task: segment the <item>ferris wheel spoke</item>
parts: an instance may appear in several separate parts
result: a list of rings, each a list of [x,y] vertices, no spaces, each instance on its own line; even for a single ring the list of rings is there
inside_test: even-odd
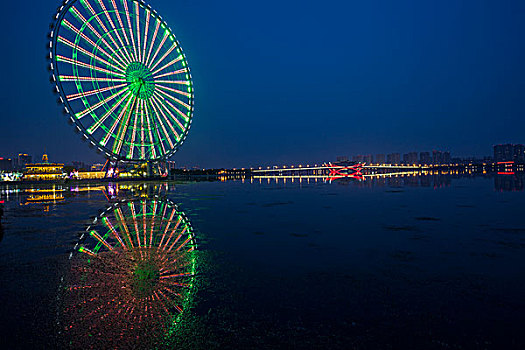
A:
[[[153,98],[150,102],[152,109],[157,113],[155,113],[158,119],[161,123],[161,125],[167,140],[171,147],[172,148],[174,148],[174,145],[160,117],[161,114],[164,118],[164,119],[175,136],[177,141],[179,141],[180,137],[166,115],[162,112],[162,110],[155,107],[156,102]]]
[[[177,243],[180,239],[185,233],[187,229],[187,226],[185,226],[182,231],[181,231],[177,237],[168,249],[167,252],[170,252],[172,249]]]
[[[191,109],[190,105],[165,92],[161,90],[157,90],[153,93],[155,94],[161,98],[171,107],[186,121],[189,119],[187,115],[183,113],[171,103],[168,99],[169,99],[184,107],[189,111],[191,110]]]
[[[145,107],[147,118],[150,118],[149,116],[151,115],[151,120],[155,130],[154,136],[158,137],[157,138],[158,144],[160,144],[160,147],[159,152],[161,152],[161,156],[163,156],[166,154],[166,150],[162,141],[162,138],[160,134],[159,128],[157,124],[157,122],[158,118],[155,118],[156,114],[154,113],[150,113],[151,111],[150,105],[148,104],[149,100],[145,102]]]
[[[113,147],[113,152],[119,156],[120,156],[120,152],[123,144],[126,137],[127,130],[129,126],[129,123],[133,114],[135,110],[138,97],[138,95],[136,95],[133,102],[126,119],[122,122],[114,142]],[[140,88],[139,91],[140,93]]]
[[[159,93],[156,97],[161,98],[165,102],[165,104],[161,104],[162,107],[169,111],[170,111],[170,115],[172,115],[171,111],[173,111],[179,115],[182,119],[186,125],[183,125],[179,120],[179,118],[174,117],[173,119],[176,123],[181,129],[182,131],[186,131],[186,126],[189,121],[189,117],[184,114],[175,106],[168,100],[166,98],[162,98],[162,97]],[[179,102],[182,102],[177,99],[171,96],[166,94],[170,98]]]
[[[191,236],[187,236],[189,237],[180,245],[178,247],[175,251],[179,251],[188,244],[188,243],[192,238]],[[188,227],[189,226],[186,226],[183,231],[182,233],[183,235],[186,231]],[[172,245],[168,251],[170,251],[173,247]]]
[[[127,80],[120,78],[116,78],[118,79],[112,78],[95,78],[91,77],[73,76],[61,76],[63,75],[59,76],[59,80],[62,82],[68,82],[87,81],[108,82],[124,82]],[[114,88],[116,87],[112,87],[110,88]]]
[[[145,31],[144,35],[143,48],[142,60],[144,64],[146,61],[146,55],[147,41],[149,28],[150,20],[150,14],[149,10],[145,9],[146,16]]]
[[[127,240],[133,250],[134,247],[129,230],[124,218],[123,215],[122,211],[120,207],[117,207],[117,208],[114,212],[117,219],[121,228],[125,230]]]
[[[144,63],[147,66],[149,66],[149,62],[151,55],[152,50],[157,37],[159,28],[161,23],[159,19],[156,20],[156,25],[155,29],[149,48],[148,54]]]
[[[112,5],[118,20],[120,27],[121,28],[122,28],[124,38],[126,42],[127,46],[130,46],[130,42],[127,35],[122,19],[120,15],[120,12],[117,7],[115,0],[111,0]],[[128,53],[129,56],[133,57],[133,60],[136,60],[131,53]]]
[[[141,63],[142,62],[141,49],[141,40],[140,21],[140,14],[138,2],[135,2],[135,9],[136,29],[137,43],[138,59]]]
[[[131,134],[130,147],[128,153],[128,158],[132,159],[133,157],[134,150],[135,146],[134,147],[136,135],[138,131],[137,130],[138,112],[137,110],[134,114],[134,119],[133,128]]]
[[[121,45],[121,46],[128,57],[127,57],[130,62],[133,60],[129,54],[126,49],[126,46],[123,41],[119,34],[119,33],[106,7],[102,1],[101,0],[97,0],[111,26],[117,37]]]
[[[86,68],[103,73],[123,78],[124,76],[123,74],[111,71],[103,68],[97,67],[87,63],[77,60],[66,57],[61,55],[57,55],[57,61],[68,63],[74,66],[78,66]]]
[[[130,15],[128,6],[126,0],[121,0],[124,5],[124,7],[126,15],[128,25],[128,29],[130,33],[131,43],[133,48],[135,60],[138,60],[138,56],[139,57],[136,49],[134,36],[133,33],[133,27],[131,23]]]
[[[107,143],[112,136],[116,128],[126,111],[132,99],[128,97],[126,104],[119,114],[118,116],[105,136],[101,141],[100,144],[105,147]]]
[[[190,82],[185,80],[177,80],[179,81],[171,80],[155,80],[154,82],[157,84],[171,84],[184,85],[189,86],[190,84]],[[192,96],[191,93],[190,96]]]
[[[186,97],[191,98],[192,95],[190,93],[175,89],[165,86],[164,86],[160,84],[156,84],[156,86],[160,88],[177,94],[182,95]]]
[[[182,54],[181,53],[178,57],[171,61],[166,64],[160,68],[152,72],[153,76],[159,72],[182,60],[183,58]],[[175,43],[169,50],[165,52],[161,58],[151,67],[151,70],[153,70],[171,53],[177,46]]]
[[[92,135],[105,121],[121,104],[122,102],[128,98],[131,93],[129,92],[125,95],[119,100],[99,119],[89,128],[87,130],[88,134]],[[128,89],[123,89],[124,92]]]
[[[155,225],[155,219],[157,215],[156,211],[157,211],[158,204],[157,201],[154,201],[153,205],[151,223],[150,235],[149,244],[150,249],[152,246],[153,237],[153,233]]]
[[[147,227],[147,223],[146,218],[147,220],[146,209],[146,201],[142,200],[141,202],[142,210],[143,232],[143,247],[146,247],[146,237]]]
[[[153,96],[154,99],[159,110],[164,117],[170,127],[175,134],[178,142],[180,140],[180,136],[179,133],[176,133],[171,123],[169,123],[170,119],[165,115],[163,111],[167,112],[168,114],[171,118],[177,125],[181,131],[183,133],[184,133],[186,129],[178,119],[172,112],[168,107],[161,103],[159,99],[155,96]]]
[[[106,241],[99,233],[94,230],[92,230],[91,232],[90,230],[90,235],[93,237],[107,248],[111,251],[113,251],[114,250],[113,246]]]
[[[180,278],[180,277],[193,276],[193,273],[189,272],[184,272],[186,273],[182,273],[167,275],[162,275],[158,278],[163,279]]]
[[[109,67],[110,67],[114,70],[119,72],[123,74],[124,70],[98,56],[75,44],[65,38],[58,36],[57,40],[62,43],[74,49],[75,50],[77,50],[85,55],[105,64]]]
[[[183,68],[172,72],[168,72],[157,76],[153,76],[154,79],[158,79],[162,77],[170,76],[180,74],[189,72],[187,68]],[[157,82],[157,80],[154,81]],[[188,81],[188,83],[187,86],[189,83]]]
[[[119,84],[121,85],[111,86],[107,87],[93,90],[86,92],[82,92],[68,95],[65,97],[69,100],[74,100],[81,97],[88,97],[95,94],[105,92],[109,90],[115,89],[119,89],[127,85],[125,84]]]
[[[77,119],[81,119],[81,118],[97,109],[105,104],[110,101],[119,96],[127,90],[126,88],[125,88],[111,95],[105,99],[100,101],[94,105],[88,108],[83,111],[76,114]]]
[[[159,243],[159,248],[161,248],[165,237],[170,226],[173,221],[172,221],[175,214],[176,214],[176,210],[174,209],[172,209],[171,215],[163,231],[163,233],[161,237],[161,241]]]
[[[104,33],[108,33],[107,34],[115,46],[114,47],[118,50],[119,46],[111,33],[104,24],[97,13],[95,11],[89,2],[89,0],[84,0],[81,2],[86,9],[88,9],[95,18],[101,27]],[[121,58],[129,65],[130,61],[122,56]]]
[[[156,61],[155,60],[160,51],[167,39],[169,35],[168,31],[166,30],[162,39],[153,56],[149,62],[148,64],[148,68],[152,69],[151,64]],[[154,45],[154,43],[151,44]]]
[[[175,307],[178,312],[181,313],[183,312],[182,308],[179,307],[181,306],[176,305],[172,300],[159,290],[158,292],[164,299],[168,305]]]
[[[146,109],[145,113],[146,115],[147,129],[148,127],[148,133],[150,140],[151,144],[150,145],[151,153],[154,159],[155,157],[156,159],[155,143],[152,132],[151,127],[150,119]]]
[[[180,224],[182,221],[182,216],[179,216],[179,217],[175,226],[171,231],[171,232],[163,247],[160,248],[163,248],[165,251],[165,248],[167,248],[170,241],[176,231],[180,225]]]
[[[125,68],[126,62],[123,60],[120,57],[115,51],[115,50],[103,37],[91,24],[81,13],[75,6],[70,7],[72,10],[84,26],[88,27],[91,31],[113,54],[112,56],[108,53],[92,40],[88,37],[79,29],[72,25],[71,23],[64,19],[64,23],[65,23],[67,27],[93,46],[94,48],[99,50],[105,54],[105,55],[123,68]],[[121,59],[120,62],[115,58]]]
[[[166,140],[169,144],[172,150],[175,146],[168,133],[164,124],[161,118],[161,115],[159,115],[159,111],[156,110],[153,104],[150,101],[151,107],[155,113],[155,115],[161,126],[164,135]],[[171,128],[175,135],[176,135],[177,139],[179,139],[179,137],[172,125],[171,126],[169,120],[165,120]],[[166,118],[165,115],[164,118]],[[159,137],[160,139],[160,134]]]
[[[142,108],[141,107],[140,118],[140,149],[141,159],[145,159],[146,155],[145,154],[145,129],[144,116],[144,112]]]
[[[102,219],[102,223],[109,229],[112,234],[117,240],[124,249],[125,250],[127,250],[127,248],[117,231],[115,229],[113,225],[106,216]]]
[[[82,245],[79,249],[79,252],[84,253],[90,256],[95,257],[96,255],[96,253],[95,253],[89,249],[83,246]]]
[[[133,202],[130,202],[129,205],[128,205],[131,211],[133,220],[136,237],[137,241],[138,247],[141,247],[140,242],[139,235],[139,231],[137,219],[136,215],[135,206]]]

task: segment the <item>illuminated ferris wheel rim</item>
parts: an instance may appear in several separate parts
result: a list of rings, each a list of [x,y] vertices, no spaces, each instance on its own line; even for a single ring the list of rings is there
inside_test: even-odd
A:
[[[170,27],[150,5],[141,0],[65,0],[58,9],[51,26],[48,58],[52,81],[55,85],[54,89],[64,107],[64,112],[85,140],[111,160],[136,162],[149,161],[163,161],[172,156],[184,142],[189,131],[194,113],[194,90],[190,69],[181,46]],[[66,17],[72,13],[85,22],[80,29],[70,23]],[[68,46],[73,49],[73,58],[61,56],[57,51],[60,46]],[[61,34],[65,29],[76,32],[75,41],[65,39]],[[90,11],[92,16],[87,20],[74,5],[82,6]],[[79,112],[72,104],[72,99],[80,99],[86,108]],[[67,95],[67,87],[64,83],[74,83],[79,92]],[[69,75],[61,72],[63,64],[69,64],[76,74]],[[78,71],[84,69],[91,69],[91,76],[79,76]],[[95,94],[100,97],[98,102],[93,105],[87,98]],[[96,89],[83,92],[85,82],[93,84]],[[107,133],[103,138],[93,135],[100,129]],[[91,125],[86,125],[83,121],[89,115],[92,119]],[[163,60],[171,58],[174,53],[179,56],[165,64]],[[84,60],[77,59],[77,55],[89,57],[89,63]],[[95,11],[90,1],[104,10]],[[106,110],[102,116],[96,111],[102,107]],[[108,103],[116,98],[120,98],[112,107]],[[146,23],[140,18],[141,9],[145,15]],[[117,83],[100,89],[101,84]],[[114,121],[110,129],[105,121]],[[90,46],[91,52],[78,43]],[[99,62],[105,64],[105,68],[96,66]],[[163,53],[164,45],[172,45]],[[187,92],[178,86],[186,86]],[[92,41],[87,34],[95,36]],[[96,76],[103,72],[106,76]],[[118,8],[117,3],[126,9]],[[127,145],[128,150],[121,154]],[[113,141],[113,148],[108,146]]]

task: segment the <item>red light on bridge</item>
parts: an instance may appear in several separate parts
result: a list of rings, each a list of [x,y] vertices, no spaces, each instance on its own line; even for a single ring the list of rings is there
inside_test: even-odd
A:
[[[512,172],[499,172],[496,174],[501,175],[513,175],[516,173]]]
[[[503,162],[497,162],[497,164],[514,164],[514,161],[505,161]]]

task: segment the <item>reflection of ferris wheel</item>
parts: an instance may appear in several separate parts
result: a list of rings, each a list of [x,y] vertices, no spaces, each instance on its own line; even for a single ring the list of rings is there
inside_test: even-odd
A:
[[[114,341],[118,348],[134,348],[143,342],[154,341],[169,335],[180,319],[181,315],[189,306],[194,287],[196,266],[196,244],[193,230],[186,216],[171,201],[164,199],[122,201],[116,203],[97,217],[82,236],[71,256],[72,272],[67,279],[64,298],[65,306],[63,331],[79,341],[96,334],[103,347],[108,348]]]
[[[88,141],[113,160],[150,161],[164,160],[174,154],[186,138],[193,115],[193,86],[190,71],[185,57],[179,44],[171,30],[156,12],[141,0],[65,0],[64,5],[59,8],[50,35],[50,67],[55,88],[71,120]]]

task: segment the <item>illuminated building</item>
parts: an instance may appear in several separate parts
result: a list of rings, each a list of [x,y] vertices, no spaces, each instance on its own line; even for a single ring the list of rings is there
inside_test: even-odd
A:
[[[63,171],[64,164],[56,163],[49,163],[47,154],[44,154],[42,158],[42,163],[26,164],[26,171],[24,174],[23,180],[30,181],[43,181],[63,179],[64,178]]]
[[[104,164],[100,163],[96,163],[91,166],[91,171],[102,171],[103,167],[104,169]]]
[[[77,172],[76,175],[78,179],[103,179],[105,176],[105,172],[103,171],[85,171],[81,172]]]

